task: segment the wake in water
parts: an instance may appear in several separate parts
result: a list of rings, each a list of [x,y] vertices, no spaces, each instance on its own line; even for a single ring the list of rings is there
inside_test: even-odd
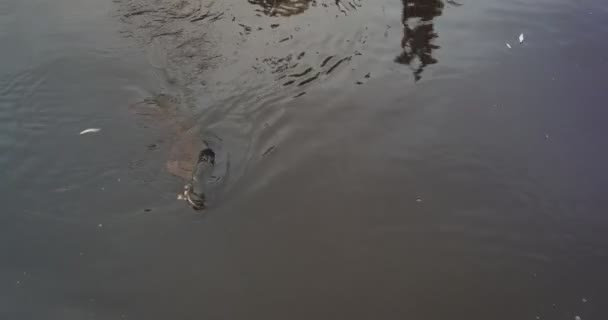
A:
[[[242,132],[252,125],[244,123],[271,104],[284,99],[301,97],[318,84],[337,74],[337,70],[346,68],[348,63],[361,54],[356,48],[347,43],[347,47],[323,48],[322,43],[315,43],[315,38],[294,34],[291,28],[281,27],[282,20],[266,20],[265,16],[285,18],[303,13],[313,6],[323,10],[317,14],[332,16],[340,12],[350,12],[362,6],[359,2],[344,3],[340,1],[325,3],[298,0],[282,1],[250,0],[246,5],[227,2],[218,3],[211,1],[157,1],[126,0],[121,3],[120,17],[126,24],[124,34],[134,38],[143,45],[151,63],[163,77],[167,91],[163,96],[178,95],[172,101],[177,109],[175,113],[185,118],[189,125],[171,125],[177,128],[186,126],[187,130],[174,130],[176,135],[168,163],[169,172],[190,181],[181,196],[197,209],[206,206],[203,194],[193,197],[198,191],[192,189],[200,174],[214,166],[204,166],[206,170],[197,170],[202,163],[212,163],[195,156],[207,149],[202,147],[203,139],[202,131],[214,132],[216,136],[224,136],[220,127],[228,125],[230,134],[240,131],[227,148],[221,148],[226,162],[230,150],[241,149],[233,153],[242,155],[235,160],[243,171],[253,156],[251,148],[260,129],[266,128],[268,124]],[[178,122],[166,114],[156,118],[165,124]],[[358,34],[355,42],[361,51],[366,37]],[[204,106],[197,101],[199,96],[211,97]],[[236,97],[239,109],[246,107],[245,112],[231,109]],[[307,28],[306,23],[295,28],[297,34]],[[295,44],[296,39],[306,39],[305,43]],[[299,47],[307,49],[293,53]],[[140,113],[156,112],[139,110]],[[260,42],[259,37],[267,39]],[[329,49],[334,52],[323,53]],[[150,101],[159,100],[151,97]]]

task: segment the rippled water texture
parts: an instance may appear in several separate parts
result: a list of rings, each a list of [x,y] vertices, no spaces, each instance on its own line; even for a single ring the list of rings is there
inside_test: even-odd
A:
[[[0,5],[0,198],[5,207],[0,212],[0,319],[577,319],[608,319],[607,172],[608,154],[605,76],[608,72],[608,4],[598,0],[453,0],[316,0],[157,0],[75,1],[5,0]],[[203,214],[176,199],[191,173],[203,139],[212,141],[221,164],[208,193],[210,206]],[[79,135],[86,128],[101,128],[99,132]]]

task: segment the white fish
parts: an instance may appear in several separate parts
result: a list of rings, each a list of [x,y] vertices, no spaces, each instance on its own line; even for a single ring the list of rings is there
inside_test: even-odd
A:
[[[80,132],[80,136],[81,135],[89,133],[95,133],[101,131],[101,129],[99,128],[90,128],[86,129]]]
[[[519,36],[519,42],[522,43],[523,43],[524,39],[524,35],[522,32]]]
[[[510,44],[508,43],[506,43],[506,45],[510,50],[512,48]]]

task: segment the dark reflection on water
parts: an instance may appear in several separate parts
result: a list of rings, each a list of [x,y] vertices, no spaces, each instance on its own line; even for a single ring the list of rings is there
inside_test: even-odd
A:
[[[402,53],[396,57],[395,62],[402,64],[409,65],[413,72],[416,81],[420,80],[425,68],[429,65],[435,64],[439,61],[433,55],[433,51],[440,48],[434,43],[439,34],[435,31],[434,24],[434,19],[443,13],[444,5],[443,0],[402,0],[403,8],[402,18],[403,30],[403,37],[401,41]]]
[[[269,16],[290,16],[300,14],[302,13],[311,7],[317,6],[318,2],[315,0],[248,0],[249,3],[262,7],[260,11]],[[346,15],[349,11],[356,10],[361,7],[361,3],[357,0],[346,1],[340,0],[332,0],[330,1],[320,1],[320,4],[324,7],[328,7],[330,2],[341,12]]]
[[[265,14],[272,16],[276,15],[281,16],[289,16],[302,13],[307,10],[313,1],[309,0],[247,0],[252,4],[260,6]]]

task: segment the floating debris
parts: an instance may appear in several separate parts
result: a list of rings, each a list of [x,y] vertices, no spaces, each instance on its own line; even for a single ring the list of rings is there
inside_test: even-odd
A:
[[[89,133],[96,133],[102,130],[99,128],[89,128],[87,129],[86,129],[80,132],[80,136],[81,135]]]
[[[506,45],[510,50],[512,48],[510,44],[508,43],[506,43]]]
[[[519,36],[519,43],[523,43],[524,41],[524,35],[522,32]]]

